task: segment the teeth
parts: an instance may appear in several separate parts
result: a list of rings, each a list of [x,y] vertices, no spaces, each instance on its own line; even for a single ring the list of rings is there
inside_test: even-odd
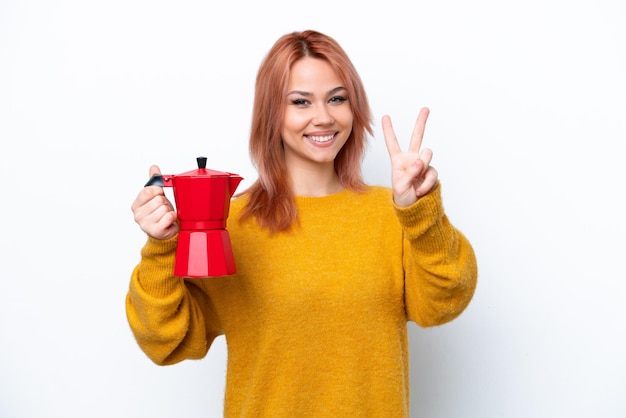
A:
[[[331,140],[334,136],[335,135],[327,135],[325,136],[308,136],[312,141],[321,143],[322,142],[326,142]]]

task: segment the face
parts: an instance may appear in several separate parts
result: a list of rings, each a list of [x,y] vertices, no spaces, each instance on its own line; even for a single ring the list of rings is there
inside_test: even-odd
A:
[[[287,103],[281,131],[286,161],[288,166],[299,165],[317,165],[333,167],[333,162],[338,153],[346,142],[352,130],[353,115],[346,89],[338,76],[329,64],[325,60],[305,57],[295,63],[292,67],[288,85]]]

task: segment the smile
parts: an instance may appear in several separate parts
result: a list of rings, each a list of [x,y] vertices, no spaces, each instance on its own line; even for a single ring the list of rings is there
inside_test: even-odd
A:
[[[319,136],[307,136],[307,138],[314,142],[319,143],[324,143],[329,141],[333,139],[335,135],[333,134],[329,135]]]

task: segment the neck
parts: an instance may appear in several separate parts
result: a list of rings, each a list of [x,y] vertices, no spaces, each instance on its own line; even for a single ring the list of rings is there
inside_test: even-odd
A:
[[[322,168],[318,167],[309,167],[289,168],[289,174],[291,179],[293,192],[295,196],[324,196],[340,192],[345,188],[340,182],[337,174],[334,169],[334,165],[331,163]]]

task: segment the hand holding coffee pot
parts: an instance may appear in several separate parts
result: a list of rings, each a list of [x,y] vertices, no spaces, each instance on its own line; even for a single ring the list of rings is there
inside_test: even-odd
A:
[[[135,215],[135,220],[146,233],[157,239],[169,239],[178,234],[174,275],[182,277],[208,277],[234,274],[236,269],[229,236],[225,226],[228,217],[231,199],[242,178],[236,174],[207,169],[205,156],[197,158],[198,169],[176,175],[163,175],[157,166],[152,166],[150,171],[151,177],[133,204],[132,209]],[[172,187],[176,206],[176,211],[164,193],[162,187]]]

